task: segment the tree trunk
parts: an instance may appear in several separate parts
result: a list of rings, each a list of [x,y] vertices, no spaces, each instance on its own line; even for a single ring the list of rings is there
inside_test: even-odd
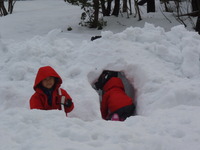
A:
[[[196,30],[198,33],[199,35],[200,33],[200,14],[197,18],[196,26]]]
[[[107,3],[107,7],[105,7],[105,0],[101,0],[101,4],[102,12],[103,16],[110,16],[111,10],[111,6],[112,0],[108,0]]]
[[[101,1],[101,5],[102,11],[103,16],[106,16],[106,11],[105,4],[105,0],[99,0]]]
[[[13,11],[13,0],[8,0],[8,11],[11,15]]]
[[[108,0],[107,5],[107,15],[108,17],[111,13],[111,4],[113,0]]]
[[[8,13],[4,5],[4,0],[0,0],[0,10],[3,16],[6,16]]]
[[[138,5],[138,1],[136,0],[134,0],[135,7],[136,13],[137,15],[138,13],[139,21],[142,20],[139,7]]]
[[[147,13],[151,12],[155,12],[155,0],[147,0]]]
[[[192,0],[191,2],[192,6],[192,10],[193,12],[198,10],[198,4],[197,0]]]
[[[93,0],[94,6],[94,19],[91,27],[94,28],[98,27],[99,19],[98,21],[99,17],[99,0]]]
[[[199,35],[200,33],[200,1],[199,0],[195,2],[197,2],[197,8],[199,12],[198,11],[198,15],[196,25],[196,29],[195,29],[198,33]]]
[[[130,13],[131,16],[132,14],[132,9],[131,0],[129,0]]]
[[[123,0],[123,12],[127,12],[127,8],[128,8],[127,4],[127,0]]]
[[[117,16],[119,15],[120,4],[120,0],[115,0],[115,2],[114,9],[112,15]]]

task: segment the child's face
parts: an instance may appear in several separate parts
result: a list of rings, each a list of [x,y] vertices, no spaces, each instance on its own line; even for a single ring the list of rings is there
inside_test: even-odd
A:
[[[55,78],[53,77],[48,77],[46,78],[43,80],[42,81],[43,88],[44,87],[48,89],[52,88],[55,83]]]

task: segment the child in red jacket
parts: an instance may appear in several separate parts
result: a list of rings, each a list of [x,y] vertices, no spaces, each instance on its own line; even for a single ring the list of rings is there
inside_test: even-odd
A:
[[[98,80],[95,84],[95,88],[98,90],[102,90],[103,92],[101,104],[101,114],[103,119],[108,120],[113,120],[124,121],[126,118],[131,116],[134,115],[135,111],[135,105],[133,101],[125,92],[124,86],[123,83],[120,78],[116,77],[118,76],[118,73],[113,71],[104,71],[101,75]]]
[[[60,110],[62,109],[65,111],[66,115],[73,110],[74,106],[74,105],[71,98],[67,92],[64,89],[60,88],[61,84],[62,84],[62,80],[60,76],[58,74],[53,68],[49,66],[47,66],[39,68],[38,72],[36,76],[35,81],[33,88],[35,91],[35,92],[30,99],[30,109],[34,109],[49,110],[56,109]]]

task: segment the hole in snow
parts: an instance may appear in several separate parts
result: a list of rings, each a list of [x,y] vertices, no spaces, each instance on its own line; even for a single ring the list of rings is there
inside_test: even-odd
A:
[[[117,72],[117,77],[121,79],[123,83],[125,89],[125,93],[132,99],[136,106],[136,89],[134,87],[126,77],[124,73],[124,72],[117,71],[113,71],[113,72]],[[95,84],[98,80],[98,79],[103,72],[102,73],[98,75],[95,73],[90,72],[89,76],[88,74],[88,79],[90,76],[91,85],[96,92],[98,93],[99,97],[99,101],[101,104],[102,96],[102,90],[98,89],[97,89]],[[102,70],[105,71],[111,71],[112,73],[112,70]],[[93,81],[91,81],[91,78],[92,78]],[[134,116],[136,114],[135,112]]]

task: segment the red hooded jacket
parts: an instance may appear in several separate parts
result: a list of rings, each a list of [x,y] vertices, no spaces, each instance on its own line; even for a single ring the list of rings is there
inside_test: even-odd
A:
[[[56,109],[61,110],[61,95],[59,95],[58,89],[59,89],[62,83],[62,79],[61,78],[58,74],[53,68],[49,66],[44,66],[46,67],[41,67],[38,71],[33,88],[35,91],[35,92],[30,99],[30,109],[34,109],[49,110]],[[38,85],[40,84],[42,80],[48,77],[51,76],[57,78],[57,82],[54,84],[56,84],[54,89],[52,93],[52,104],[51,107],[48,103],[48,98],[46,94],[41,90]],[[66,99],[68,99],[72,100],[68,93],[63,89],[61,89],[62,96],[65,96]],[[73,101],[72,104],[70,108],[65,107],[65,111],[66,115],[73,110],[74,106]]]
[[[105,119],[107,118],[109,114],[123,107],[130,105],[134,104],[133,103],[132,99],[126,95],[124,88],[124,86],[120,78],[114,77],[113,77],[104,85],[103,89],[105,93],[103,95],[101,105],[101,110],[102,118]]]

